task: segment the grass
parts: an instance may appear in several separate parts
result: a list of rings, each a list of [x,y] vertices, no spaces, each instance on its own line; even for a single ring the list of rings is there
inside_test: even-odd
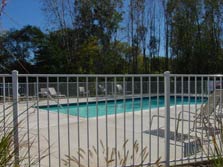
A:
[[[80,149],[77,152],[77,156],[71,156],[65,155],[65,159],[63,161],[65,166],[69,166],[73,167],[77,166],[84,167],[88,166],[87,162],[92,166],[97,166],[97,162],[98,156],[100,156],[100,166],[101,165],[110,167],[115,166],[124,166],[131,165],[133,161],[136,162],[134,166],[138,167],[143,166],[151,166],[150,164],[146,165],[149,155],[148,148],[147,146],[145,147],[141,150],[140,146],[138,142],[139,141],[135,141],[133,145],[133,149],[131,152],[128,148],[130,147],[127,147],[129,140],[126,140],[122,145],[122,149],[120,150],[115,149],[117,148],[106,148],[103,143],[101,139],[100,142],[100,148],[99,146],[100,151],[100,155],[97,154],[99,154],[99,153],[95,147],[96,146],[92,146],[92,148],[87,151]],[[161,166],[160,163],[161,158],[160,158],[155,162],[155,166]]]
[[[13,126],[13,123],[12,116],[13,118],[12,105],[7,106],[4,110],[0,111],[0,167],[23,167],[34,166],[38,163],[38,159],[36,156],[29,154],[29,151],[35,141],[34,139],[29,139],[29,143],[27,140],[27,134],[23,132],[24,133],[21,133],[23,129],[22,124],[24,121],[21,117],[21,119],[16,127]],[[15,128],[19,129],[18,130],[19,136],[18,147],[17,149],[14,145],[14,136]],[[45,152],[44,150],[41,155],[41,159],[45,158],[46,157]],[[15,159],[17,150],[19,150],[19,155],[18,159]],[[27,109],[26,108],[26,110],[20,113],[20,114],[27,113],[25,112],[30,109]],[[19,115],[18,118],[19,120],[21,115]]]

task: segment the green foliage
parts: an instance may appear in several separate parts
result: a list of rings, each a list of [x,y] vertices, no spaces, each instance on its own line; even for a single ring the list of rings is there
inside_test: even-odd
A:
[[[17,69],[22,73],[27,73],[27,71],[31,71],[32,67],[32,61],[33,57],[32,53],[37,49],[38,49],[38,45],[36,43],[39,39],[43,37],[44,35],[38,28],[30,26],[27,26],[19,30],[16,30],[8,32],[0,36],[0,45],[2,49],[0,50],[1,68],[2,66],[4,72],[7,71],[7,72],[12,69]]]
[[[67,51],[64,49],[65,47],[62,41],[62,39],[60,33],[61,32],[52,32],[44,37],[40,42],[40,46],[39,49],[34,52],[35,56],[35,63],[36,71],[40,73],[45,73],[46,71],[49,73],[62,73],[59,71],[67,72],[65,69],[66,63],[66,59],[65,55],[67,54]]]
[[[218,73],[222,72],[222,53],[221,40],[220,30],[222,30],[222,22],[220,18],[222,18],[222,14],[223,4],[218,1],[212,1],[204,0],[206,1],[190,0],[182,0],[180,1],[169,1],[168,5],[168,9],[171,31],[171,36],[170,43],[172,51],[173,61],[173,71],[176,73]],[[184,65],[185,68],[180,68]]]
[[[18,146],[20,148],[15,148],[14,141],[14,130],[15,132],[14,126],[12,120],[12,116],[13,118],[12,112],[8,112],[12,109],[12,106],[10,105],[4,109],[5,110],[0,112],[0,147],[0,167],[19,167],[34,166],[38,163],[38,158],[33,155],[28,156],[28,149],[31,149],[32,145],[34,141],[30,137],[29,142],[26,139],[26,134],[19,133],[19,137]],[[20,119],[20,121],[17,126],[18,130],[18,132],[21,132],[22,127],[21,126],[23,119]],[[46,157],[45,152],[41,152],[41,159],[42,159]],[[16,161],[14,156],[17,156],[16,151],[19,150],[19,157]],[[5,115],[2,114],[5,113]],[[29,145],[26,144],[29,143]]]
[[[0,73],[8,73],[15,68],[21,73],[116,73],[161,73],[166,70],[170,70],[173,73],[223,73],[223,45],[222,47],[223,31],[223,5],[222,0],[177,0],[159,1],[149,0],[150,3],[144,0],[102,0],[66,1],[44,0],[43,3],[48,15],[54,22],[57,26],[57,30],[51,30],[47,33],[43,33],[38,27],[27,26],[19,30],[13,30],[0,34]],[[160,56],[161,50],[165,48],[166,59]]]
[[[10,166],[10,164],[13,165],[13,162],[12,161],[14,157],[13,140],[13,134],[11,130],[10,132],[9,132],[3,136],[1,137],[0,142],[0,163],[2,167],[8,165]]]

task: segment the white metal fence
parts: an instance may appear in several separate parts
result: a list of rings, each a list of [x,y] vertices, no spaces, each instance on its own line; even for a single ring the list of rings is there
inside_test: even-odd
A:
[[[222,75],[179,75],[166,73],[159,75],[68,75],[42,74],[18,74],[15,70],[10,74],[0,74],[0,96],[1,122],[1,130],[5,132],[10,122],[14,128],[15,159],[18,164],[21,156],[24,152],[27,156],[26,163],[31,166],[33,159],[37,160],[37,166],[112,166],[152,165],[158,161],[168,166],[204,160],[214,155],[222,153],[221,121],[222,111]],[[26,141],[27,147],[21,149],[21,140]],[[216,143],[220,148],[216,151]]]

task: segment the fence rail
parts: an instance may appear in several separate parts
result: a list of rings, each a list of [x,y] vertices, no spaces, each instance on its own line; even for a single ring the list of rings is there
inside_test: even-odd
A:
[[[15,157],[16,163],[25,163],[31,166],[33,158],[37,160],[37,166],[116,166],[151,165],[157,162],[162,163],[166,166],[205,160],[216,154],[215,144],[219,145],[218,153],[222,154],[222,99],[223,75],[183,75],[166,73],[162,75],[86,75],[26,74],[17,74],[15,70],[10,74],[0,74],[0,105],[2,122],[0,121],[3,133],[7,132],[8,123],[14,127],[14,146],[16,153]],[[23,162],[18,161],[23,154],[27,155],[27,159]],[[25,140],[29,147],[21,147],[21,140]]]

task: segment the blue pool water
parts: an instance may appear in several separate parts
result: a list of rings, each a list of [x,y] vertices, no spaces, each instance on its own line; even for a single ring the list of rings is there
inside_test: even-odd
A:
[[[47,110],[54,112],[58,112],[59,111],[61,113],[68,114],[68,107],[69,109],[69,114],[72,115],[77,116],[79,112],[79,117],[90,118],[98,116],[111,115],[117,113],[130,112],[134,111],[135,112],[141,111],[141,109],[146,110],[155,108],[160,107],[164,107],[164,97],[152,97],[150,102],[149,103],[150,98],[143,98],[142,101],[142,109],[141,106],[141,99],[139,98],[131,99],[122,100],[118,100],[114,101],[115,100],[103,101],[95,102],[83,103],[75,104],[77,103],[67,105],[67,104],[61,106],[53,105],[48,107],[46,106],[41,106],[40,109]],[[191,104],[195,104],[196,101],[197,105],[206,100],[198,97],[195,100],[195,97],[176,97],[176,104],[182,104],[186,105],[190,103]],[[173,97],[172,96],[170,100],[171,106],[175,105],[175,98]]]

